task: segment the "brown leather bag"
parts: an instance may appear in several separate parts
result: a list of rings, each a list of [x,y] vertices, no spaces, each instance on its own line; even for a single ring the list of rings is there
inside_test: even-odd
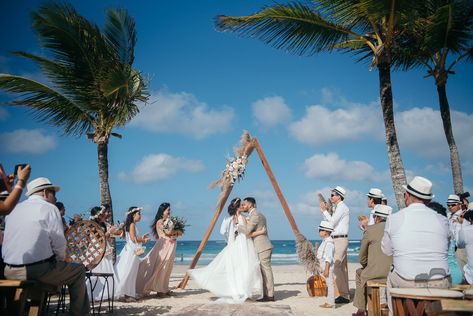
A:
[[[316,296],[327,296],[327,291],[328,291],[326,282],[324,278],[320,275],[313,275],[308,278],[307,283],[307,289],[309,296],[313,297]]]

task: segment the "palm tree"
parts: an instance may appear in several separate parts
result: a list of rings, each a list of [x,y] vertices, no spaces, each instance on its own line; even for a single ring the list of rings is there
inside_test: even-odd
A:
[[[122,136],[112,132],[115,127],[122,127],[139,112],[138,103],[147,101],[146,84],[140,74],[132,68],[136,36],[134,19],[124,10],[109,9],[102,33],[97,26],[78,14],[72,6],[67,4],[50,3],[41,7],[32,14],[32,26],[38,37],[41,45],[50,53],[51,59],[25,52],[14,52],[14,54],[32,61],[40,67],[48,82],[44,83],[25,77],[8,74],[0,74],[0,89],[17,94],[18,98],[10,102],[11,105],[26,106],[31,109],[37,119],[62,128],[66,135],[85,135],[97,145],[101,203],[109,204],[112,211],[112,202],[108,180],[108,144],[111,136]]]
[[[427,71],[427,77],[433,76],[437,89],[441,116],[445,134],[449,148],[454,192],[463,194],[463,183],[459,153],[454,138],[450,114],[450,108],[447,96],[446,87],[449,75],[455,74],[453,69],[460,61],[473,61],[473,4],[472,0],[428,0],[422,15],[405,36],[405,42],[396,51],[395,65],[399,66],[405,70],[416,67],[424,67]]]
[[[298,2],[268,6],[253,15],[240,17],[218,16],[216,25],[219,30],[235,32],[241,35],[258,38],[278,49],[284,49],[292,53],[300,55],[313,55],[320,52],[338,50],[344,52],[351,52],[361,57],[357,60],[372,59],[370,68],[377,67],[380,86],[380,100],[384,120],[387,149],[392,181],[398,207],[404,207],[404,202],[402,185],[406,183],[406,178],[395,128],[391,82],[392,50],[397,44],[398,37],[402,35],[406,26],[413,20],[420,6],[421,1],[404,0],[322,0],[309,4],[305,4]]]

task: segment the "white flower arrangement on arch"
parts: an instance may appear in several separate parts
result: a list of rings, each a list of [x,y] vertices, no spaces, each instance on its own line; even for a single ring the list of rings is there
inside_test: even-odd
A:
[[[234,157],[230,159],[227,159],[227,162],[225,170],[223,172],[223,177],[227,178],[230,182],[232,186],[237,180],[239,180],[244,177],[243,176],[246,168],[247,161],[247,157],[248,156],[244,155],[240,157]]]

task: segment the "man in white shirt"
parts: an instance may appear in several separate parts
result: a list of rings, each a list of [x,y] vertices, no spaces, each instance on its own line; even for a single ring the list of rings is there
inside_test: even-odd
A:
[[[470,202],[471,207],[469,209],[464,215],[464,221],[469,223],[468,227],[463,225],[458,233],[458,238],[456,244],[459,249],[465,249],[467,253],[467,262],[463,268],[461,273],[464,273],[465,279],[468,284],[473,284],[473,224],[473,206],[473,202]]]
[[[468,226],[471,224],[467,221],[463,221],[464,210],[462,210],[462,203],[459,196],[454,194],[448,196],[447,201],[449,226],[452,241],[454,245],[458,239],[458,234],[462,227],[463,226]],[[462,281],[465,281],[464,267],[467,262],[467,256],[465,248],[459,248],[455,245],[455,255],[457,262],[459,268],[462,273]]]
[[[448,288],[451,282],[448,261],[449,228],[447,219],[428,208],[426,204],[433,198],[432,189],[432,184],[428,179],[416,176],[407,186],[403,186],[405,190],[404,196],[407,207],[390,216],[387,220],[381,245],[382,253],[393,257],[393,264],[387,280],[389,310],[392,315],[392,304],[390,296],[390,289],[398,287],[425,287]]]
[[[328,212],[328,204],[320,201],[320,210],[326,220],[334,226],[334,230],[331,236],[333,238],[335,247],[334,262],[334,272],[336,284],[341,295],[335,299],[335,304],[345,304],[350,302],[350,298],[348,280],[347,251],[348,245],[349,212],[349,209],[343,201],[346,193],[345,189],[337,185],[331,192],[331,201],[336,207],[332,215]]]
[[[54,185],[46,178],[37,178],[27,184],[27,193],[28,199],[18,204],[6,218],[5,234],[2,253],[5,264],[5,275],[6,279],[35,280],[55,286],[67,285],[69,289],[71,306],[69,315],[88,315],[90,310],[88,297],[86,292],[85,279],[85,270],[84,265],[64,262],[66,245],[62,223],[59,211],[54,204],[56,200],[55,194],[61,188]]]

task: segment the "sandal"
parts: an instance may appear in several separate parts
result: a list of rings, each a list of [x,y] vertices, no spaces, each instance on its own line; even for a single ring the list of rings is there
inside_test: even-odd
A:
[[[165,298],[169,296],[165,293],[160,293],[160,292],[155,295],[159,298]]]
[[[323,308],[333,308],[336,306],[326,303],[325,303],[321,305],[318,305]]]

